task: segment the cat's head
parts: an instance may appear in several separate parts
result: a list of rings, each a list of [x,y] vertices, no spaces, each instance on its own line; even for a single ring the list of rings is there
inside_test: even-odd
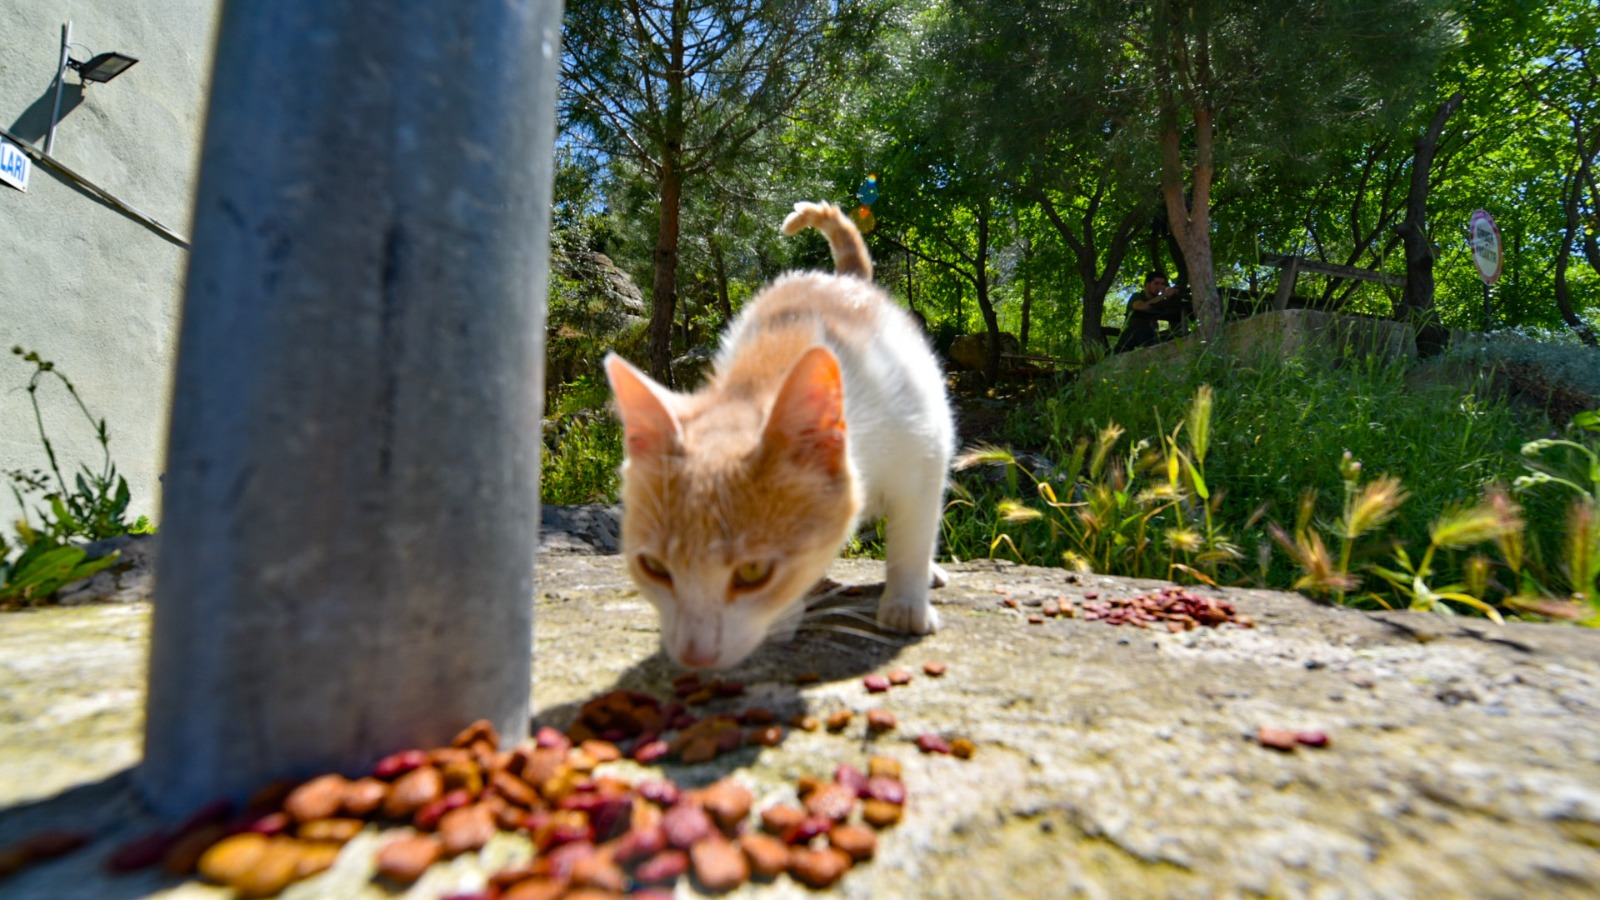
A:
[[[848,536],[861,503],[850,463],[839,364],[828,349],[817,347],[806,352],[786,373],[775,396],[762,397],[712,386],[689,396],[669,391],[613,353],[605,363],[624,430],[622,549],[632,578],[660,613],[663,650],[678,664],[693,668],[728,668],[743,660],[762,642],[773,623],[800,612],[796,605],[820,578]]]

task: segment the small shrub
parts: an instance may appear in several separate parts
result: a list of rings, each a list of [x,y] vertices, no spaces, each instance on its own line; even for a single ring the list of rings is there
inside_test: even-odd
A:
[[[584,412],[553,419],[549,426],[551,436],[546,439],[541,468],[541,501],[553,505],[573,505],[616,502],[619,488],[619,472],[622,456],[622,436],[620,423],[605,413]]]
[[[49,361],[19,346],[12,352],[35,369],[26,385],[39,437],[49,468],[9,472],[12,493],[24,517],[15,524],[17,557],[11,558],[12,547],[0,538],[0,609],[45,603],[59,588],[92,575],[118,561],[116,552],[90,561],[85,550],[72,541],[95,541],[133,532],[143,533],[155,531],[143,515],[131,525],[123,519],[131,499],[126,479],[118,474],[109,451],[110,436],[105,418],[94,418],[71,382]],[[103,455],[98,471],[81,464],[70,483],[65,476],[43,423],[38,390],[49,377],[58,381],[93,428]],[[35,527],[29,515],[30,498],[44,503],[34,510],[40,522]]]

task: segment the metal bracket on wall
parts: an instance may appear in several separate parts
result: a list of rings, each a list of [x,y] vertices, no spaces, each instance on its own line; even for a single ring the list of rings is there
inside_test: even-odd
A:
[[[191,248],[188,239],[154,218],[127,203],[73,170],[49,154],[0,126],[0,136],[13,143],[33,160],[60,175],[87,193],[131,219],[140,223],[170,242],[187,250]]]

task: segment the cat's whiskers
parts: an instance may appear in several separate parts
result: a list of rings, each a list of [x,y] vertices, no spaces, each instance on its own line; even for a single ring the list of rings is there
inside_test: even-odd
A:
[[[811,622],[833,616],[842,616],[855,619],[870,625],[876,625],[876,618],[855,607],[830,607],[825,609],[813,610],[807,610],[803,622]]]
[[[904,643],[904,639],[893,639],[877,633],[835,623],[814,623],[808,622],[809,630],[848,635],[871,641],[888,646],[900,646]]]

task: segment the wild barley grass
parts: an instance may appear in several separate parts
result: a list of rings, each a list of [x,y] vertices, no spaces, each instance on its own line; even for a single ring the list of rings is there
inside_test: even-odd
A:
[[[1015,482],[964,474],[946,535],[951,550],[974,555],[986,544],[991,552],[1043,564],[1089,565],[1094,571],[1193,580],[1215,577],[1304,590],[1340,602],[1449,611],[1456,605],[1499,617],[1492,604],[1561,596],[1590,599],[1600,556],[1590,520],[1524,488],[1549,483],[1581,488],[1583,481],[1552,462],[1521,481],[1520,505],[1501,485],[1529,472],[1519,451],[1527,434],[1549,429],[1549,423],[1518,417],[1482,377],[1421,387],[1408,384],[1404,366],[1365,359],[1332,368],[1301,358],[1234,361],[1203,357],[1188,363],[1083,381],[1017,410],[1009,433],[1012,439],[1069,462],[1054,472],[1029,473],[1045,489],[1069,495],[1073,502],[1052,518],[1052,503],[1024,504]],[[1114,536],[1115,552],[1088,545],[1063,520],[1105,527]],[[1587,463],[1580,443],[1545,440],[1531,445],[1533,454],[1558,451]],[[1003,449],[989,448],[969,460],[994,464],[1007,456]],[[1110,452],[1125,432],[1137,439],[1122,458]],[[1209,569],[1178,561],[1180,552],[1209,563]],[[1254,571],[1245,571],[1242,548],[1254,550]]]

